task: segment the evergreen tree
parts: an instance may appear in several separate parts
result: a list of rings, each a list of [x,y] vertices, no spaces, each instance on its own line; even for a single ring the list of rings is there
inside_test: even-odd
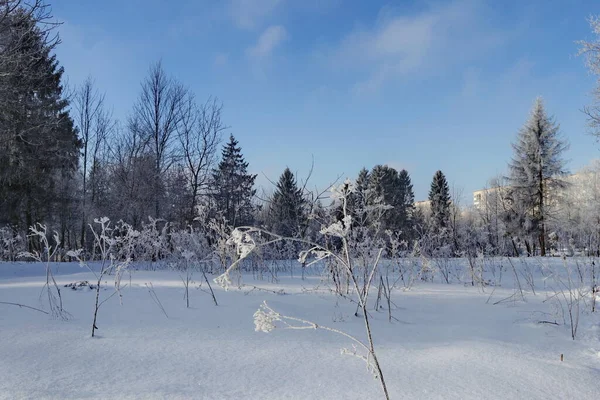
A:
[[[359,173],[355,183],[353,192],[348,193],[346,200],[346,210],[348,214],[352,216],[352,228],[357,227],[371,229],[377,229],[378,227],[373,225],[376,219],[373,213],[373,205],[380,204],[381,200],[377,201],[375,193],[371,186],[371,174],[364,166]],[[336,221],[342,221],[344,216],[343,205],[341,201],[333,211],[333,216]]]
[[[356,180],[355,192],[350,194],[348,201],[348,208],[354,220],[354,223],[367,228],[371,222],[369,216],[368,208],[373,202],[372,190],[370,188],[370,173],[366,168],[362,168]]]
[[[278,181],[276,190],[273,196],[269,211],[269,217],[271,228],[273,232],[286,237],[297,237],[303,232],[306,225],[306,220],[304,208],[305,200],[303,196],[302,189],[298,188],[296,180],[292,172],[287,167]]]
[[[5,46],[15,48],[11,51],[12,63],[0,62],[0,85],[3,89],[3,101],[10,105],[0,110],[0,144],[3,148],[0,154],[0,222],[7,222],[25,229],[37,222],[52,223],[54,215],[60,224],[64,240],[68,224],[65,218],[70,218],[74,200],[73,193],[64,193],[75,186],[68,184],[77,168],[78,152],[81,145],[72,121],[67,110],[69,103],[63,96],[61,82],[63,72],[46,39],[46,33],[37,27],[34,20],[22,8],[5,17],[16,21],[11,30],[2,30],[0,38]]]
[[[521,210],[518,216],[513,216],[513,220],[521,221],[522,232],[537,237],[542,257],[546,254],[546,225],[549,214],[550,199],[549,194],[556,193],[556,189],[563,187],[565,183],[559,177],[565,173],[562,154],[568,147],[567,143],[559,138],[559,125],[555,123],[554,119],[547,115],[541,98],[537,98],[530,115],[529,119],[519,132],[516,142],[513,146],[514,155],[509,165],[510,174],[508,178],[511,187],[509,193],[514,210]]]
[[[400,171],[398,178],[398,193],[397,210],[399,222],[399,227],[402,232],[404,237],[409,239],[413,237],[414,230],[413,223],[413,217],[415,212],[414,201],[414,192],[410,177],[407,171],[404,169]]]
[[[398,174],[396,170],[386,165],[378,165],[372,168],[370,175],[370,188],[377,199],[378,197],[382,203],[389,206],[395,207],[396,195],[395,191],[396,187]],[[383,230],[390,229],[394,230],[396,223],[394,210],[390,209],[386,213],[383,220]]]
[[[408,210],[406,210],[404,188],[397,170],[388,166],[377,165],[372,170],[370,176],[370,187],[374,193],[373,200],[380,200],[382,204],[391,207],[385,214],[383,221],[383,230],[390,230],[396,232],[401,231],[406,220]]]
[[[370,178],[370,174],[368,170],[367,169],[363,167],[359,172],[358,176],[356,180],[356,192],[358,193],[362,193],[366,191],[369,187]]]
[[[450,208],[451,202],[449,188],[446,178],[442,172],[438,170],[434,175],[431,185],[428,198],[430,202],[431,212],[431,228],[433,233],[436,234],[442,233],[443,230],[448,228],[450,216]]]
[[[229,225],[234,227],[251,224],[253,220],[254,205],[252,203],[252,199],[256,192],[253,188],[256,175],[249,174],[247,171],[248,164],[241,153],[241,149],[238,145],[238,141],[231,135],[228,143],[223,147],[222,154],[222,158],[217,168],[213,170],[211,196],[214,203],[213,208],[216,213],[223,216],[227,221]]]

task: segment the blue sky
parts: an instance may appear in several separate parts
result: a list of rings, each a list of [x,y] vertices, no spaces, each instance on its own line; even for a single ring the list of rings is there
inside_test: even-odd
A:
[[[565,156],[572,172],[599,157],[600,146],[587,132],[582,107],[590,102],[595,79],[588,74],[575,41],[594,38],[585,19],[592,14],[600,14],[600,2],[589,0],[455,0],[451,1],[305,0],[217,0],[207,1],[127,0],[55,0],[53,15],[64,24],[60,28],[62,43],[56,52],[72,87],[79,84],[90,74],[120,120],[126,120],[150,65],[161,58],[165,69],[193,91],[200,100],[216,95],[224,104],[224,121],[239,141],[252,172],[259,174],[258,184],[269,186],[267,177],[275,181],[287,165],[303,180],[314,157],[314,172],[309,184],[323,188],[338,176],[354,178],[361,168],[382,164],[409,170],[418,200],[426,198],[433,174],[439,168],[463,195],[465,205],[472,202],[471,192],[485,186],[487,179],[504,172],[512,153],[510,144],[525,121],[536,96],[543,95],[549,113],[554,115],[571,147]]]

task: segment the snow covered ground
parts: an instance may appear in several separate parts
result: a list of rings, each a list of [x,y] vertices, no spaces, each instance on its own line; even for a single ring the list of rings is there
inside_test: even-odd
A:
[[[251,273],[243,277],[244,283],[274,290],[284,289],[284,295],[246,287],[226,292],[216,287],[217,307],[208,294],[196,288],[202,275],[195,274],[196,284],[190,294],[191,308],[185,308],[183,284],[178,273],[171,271],[138,271],[124,277],[123,306],[115,295],[99,310],[97,338],[90,337],[95,291],[62,289],[65,309],[73,316],[67,321],[54,320],[38,311],[0,304],[0,399],[370,399],[382,397],[379,385],[358,358],[340,354],[340,348],[352,346],[348,339],[323,330],[276,330],[267,334],[254,331],[253,314],[264,300],[282,314],[303,318],[365,338],[362,319],[354,316],[355,305],[331,293],[318,275],[303,279],[280,275],[279,283],[253,279]],[[571,340],[569,327],[537,323],[551,318],[552,310],[543,287],[526,295],[526,301],[494,303],[513,294],[513,284],[483,290],[459,283],[418,283],[409,291],[393,291],[395,321],[389,324],[386,311],[371,311],[376,347],[392,399],[595,399],[600,395],[600,316],[587,313],[582,315],[577,340]],[[0,302],[12,302],[47,309],[46,299],[38,300],[45,277],[41,263],[0,264]],[[58,284],[94,279],[91,273],[82,271],[77,264],[56,264]],[[169,318],[164,315],[144,284],[151,283]],[[101,296],[105,297],[113,293],[110,280]]]

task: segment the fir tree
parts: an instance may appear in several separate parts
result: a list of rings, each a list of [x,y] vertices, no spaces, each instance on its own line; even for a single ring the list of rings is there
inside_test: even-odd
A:
[[[407,210],[405,209],[403,189],[399,174],[397,170],[388,166],[377,165],[372,170],[370,176],[370,188],[374,193],[373,200],[379,200],[384,205],[391,207],[385,214],[383,221],[383,230],[389,230],[397,232],[402,230],[404,220]]]
[[[74,186],[69,184],[78,165],[78,152],[81,145],[72,121],[67,110],[69,103],[64,97],[61,83],[63,72],[55,56],[51,54],[52,47],[45,38],[47,33],[39,29],[30,15],[24,9],[17,9],[14,14],[4,17],[15,21],[11,29],[0,32],[4,48],[11,48],[12,63],[0,63],[0,85],[3,89],[5,105],[0,113],[0,144],[3,148],[0,156],[0,222],[7,222],[25,229],[37,222],[59,222],[62,236],[67,234],[68,220],[72,214]],[[58,221],[52,221],[53,216],[58,217]]]
[[[547,116],[542,98],[537,98],[530,115],[529,119],[519,132],[516,142],[513,146],[514,155],[509,165],[510,174],[508,178],[511,186],[509,194],[513,210],[520,210],[519,215],[513,215],[512,220],[521,221],[522,233],[537,236],[542,256],[546,253],[546,224],[549,212],[549,194],[566,185],[559,177],[565,173],[562,154],[568,147],[567,143],[559,138],[559,125],[555,123],[553,118]]]
[[[404,237],[409,239],[413,237],[413,233],[414,229],[413,224],[413,218],[415,210],[414,205],[414,192],[410,177],[407,171],[404,169],[400,171],[398,178],[398,190],[397,211],[399,218],[399,227],[402,232]]]
[[[371,226],[372,220],[370,211],[371,207],[375,202],[375,195],[371,185],[370,179],[371,175],[367,169],[363,167],[359,173],[354,186],[354,191],[348,194],[346,200],[346,210],[348,214],[352,216],[352,226],[364,228],[377,228]],[[340,202],[334,210],[334,218],[338,221],[342,221],[344,216],[343,204]]]
[[[363,167],[359,172],[358,176],[356,180],[356,192],[361,193],[361,192],[365,192],[368,188],[369,187],[370,175],[369,171],[365,168]]]
[[[276,190],[273,196],[269,211],[269,216],[271,228],[273,232],[286,237],[297,237],[302,234],[306,225],[305,209],[304,211],[305,200],[303,196],[302,189],[298,188],[296,180],[292,172],[287,167],[278,181]]]
[[[354,219],[355,223],[361,226],[367,227],[370,223],[368,208],[373,202],[372,190],[370,188],[370,173],[366,168],[362,168],[356,180],[355,192],[350,195],[348,201],[349,205],[348,208]]]
[[[431,226],[433,233],[437,234],[441,233],[444,229],[448,228],[450,216],[450,208],[451,202],[449,188],[446,178],[442,172],[438,170],[434,175],[431,185],[428,199],[430,200],[431,214]]]
[[[382,203],[388,206],[394,207],[395,203],[395,185],[397,177],[397,172],[396,170],[385,165],[378,165],[371,169],[369,187],[373,192],[374,198],[378,198]],[[383,230],[392,229],[395,225],[395,216],[392,210],[388,210],[385,215],[383,221]]]
[[[222,215],[227,221],[229,225],[234,227],[251,224],[253,221],[253,215],[254,207],[252,200],[256,192],[253,188],[256,175],[248,174],[247,169],[249,164],[245,161],[237,140],[231,135],[228,143],[223,147],[222,154],[222,158],[217,168],[213,170],[212,183],[212,199],[214,203],[213,207],[217,214]]]

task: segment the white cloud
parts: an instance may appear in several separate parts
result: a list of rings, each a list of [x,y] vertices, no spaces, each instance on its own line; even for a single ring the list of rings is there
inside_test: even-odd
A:
[[[280,25],[268,27],[259,37],[257,43],[253,46],[247,49],[247,54],[254,59],[263,59],[270,56],[277,47],[288,38],[288,35],[286,29]]]
[[[391,80],[397,80],[411,75],[443,71],[444,69],[480,56],[484,51],[506,43],[508,35],[483,24],[481,16],[486,10],[480,0],[455,0],[450,3],[437,3],[425,11],[409,15],[401,15],[389,8],[382,9],[376,22],[370,27],[357,28],[342,40],[330,59],[335,68],[344,68],[358,70],[364,77],[356,82],[354,88],[357,93],[375,91]]]
[[[233,21],[239,28],[246,29],[257,29],[261,23],[268,18],[283,1],[284,0],[230,0],[229,9]]]

